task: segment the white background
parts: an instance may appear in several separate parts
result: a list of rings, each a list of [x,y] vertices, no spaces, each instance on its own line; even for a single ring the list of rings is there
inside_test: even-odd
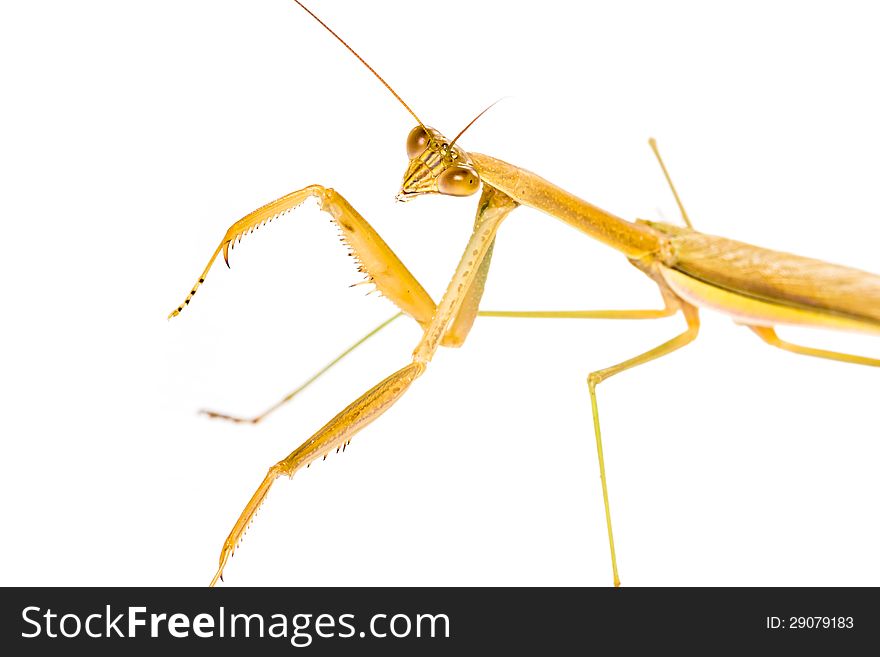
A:
[[[356,396],[406,362],[420,335],[413,321],[400,320],[264,425],[234,426],[196,416],[200,407],[255,414],[395,310],[379,295],[367,295],[326,218],[310,205],[244,240],[232,253],[232,269],[216,266],[192,304],[173,322],[164,318],[184,297],[228,225],[260,204],[312,182],[335,186],[372,223],[437,300],[467,240],[476,199],[423,198],[406,205],[393,202],[405,165],[404,140],[414,121],[362,66],[300,9],[286,0],[205,2],[6,2],[0,10],[3,335],[0,583],[23,585],[205,585],[212,575],[223,539],[269,465],[287,454]],[[786,3],[358,2],[313,0],[312,7],[393,84],[425,122],[452,136],[488,103],[510,95],[470,130],[461,146],[520,164],[622,217],[677,220],[676,208],[646,142],[656,136],[697,228],[709,232],[877,272],[880,235],[880,115],[878,18],[870,3]],[[426,374],[393,409],[356,437],[348,450],[277,485],[226,573],[227,584],[609,585],[611,576],[586,384],[587,373],[650,349],[683,329],[681,317],[653,322],[479,320],[463,349],[440,351]],[[604,383],[599,390],[621,577],[625,585],[880,585],[878,392],[880,371],[777,352],[725,318],[705,312],[701,339],[683,351]],[[618,254],[547,216],[522,208],[501,228],[484,308],[656,308],[657,288]],[[880,356],[876,337],[786,332],[785,337]]]

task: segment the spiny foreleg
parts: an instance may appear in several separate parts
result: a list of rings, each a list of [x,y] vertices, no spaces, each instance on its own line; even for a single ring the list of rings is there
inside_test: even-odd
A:
[[[404,312],[411,316],[424,327],[430,322],[435,306],[433,300],[369,223],[335,190],[318,185],[312,185],[288,194],[257,209],[230,226],[201,275],[181,305],[169,314],[169,318],[177,316],[190,302],[207,275],[218,255],[222,252],[225,263],[229,264],[229,250],[245,235],[257,229],[262,225],[294,209],[311,197],[317,198],[321,210],[331,215],[359,268],[383,295],[387,297]]]
[[[210,584],[214,586],[221,577],[225,566],[266,497],[270,488],[277,478],[284,475],[290,478],[300,469],[315,460],[326,456],[331,452],[345,446],[355,434],[382,414],[408,389],[410,385],[425,369],[424,363],[413,362],[380,382],[348,406],[311,437],[284,459],[273,465],[243,510],[223,545],[220,556],[218,569]]]

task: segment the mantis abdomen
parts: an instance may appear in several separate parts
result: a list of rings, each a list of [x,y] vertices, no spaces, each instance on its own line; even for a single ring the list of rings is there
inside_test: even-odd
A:
[[[880,276],[852,268],[787,253],[774,251],[729,239],[704,234],[671,225],[651,223],[651,227],[669,235],[669,247],[662,273],[664,278],[677,294],[694,304],[717,309],[746,324],[766,326],[777,324],[807,325],[835,329],[880,333]]]

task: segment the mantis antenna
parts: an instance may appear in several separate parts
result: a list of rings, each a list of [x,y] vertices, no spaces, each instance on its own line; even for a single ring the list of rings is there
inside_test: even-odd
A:
[[[693,226],[686,212],[670,176],[659,152],[656,141],[653,137],[649,139],[649,144],[657,159],[660,165],[677,203],[684,221],[688,228],[693,229]]]
[[[465,132],[480,118],[488,111],[502,100],[503,100],[507,97],[502,97],[495,101],[484,109],[462,129],[454,139],[450,142],[449,150]]]
[[[424,129],[428,129],[409,106],[379,74],[343,39],[337,34],[315,14],[299,0],[294,0],[299,6],[311,16],[331,34],[363,64],[391,93],[406,109]]]

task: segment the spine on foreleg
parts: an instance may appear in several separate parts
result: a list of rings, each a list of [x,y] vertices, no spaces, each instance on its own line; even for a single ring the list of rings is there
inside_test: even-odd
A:
[[[414,380],[424,372],[426,365],[418,362],[413,362],[388,377],[376,385],[340,412],[308,440],[290,454],[281,464],[287,476],[292,476],[296,470],[316,459],[325,455],[349,442],[355,434],[380,416],[404,394]]]

